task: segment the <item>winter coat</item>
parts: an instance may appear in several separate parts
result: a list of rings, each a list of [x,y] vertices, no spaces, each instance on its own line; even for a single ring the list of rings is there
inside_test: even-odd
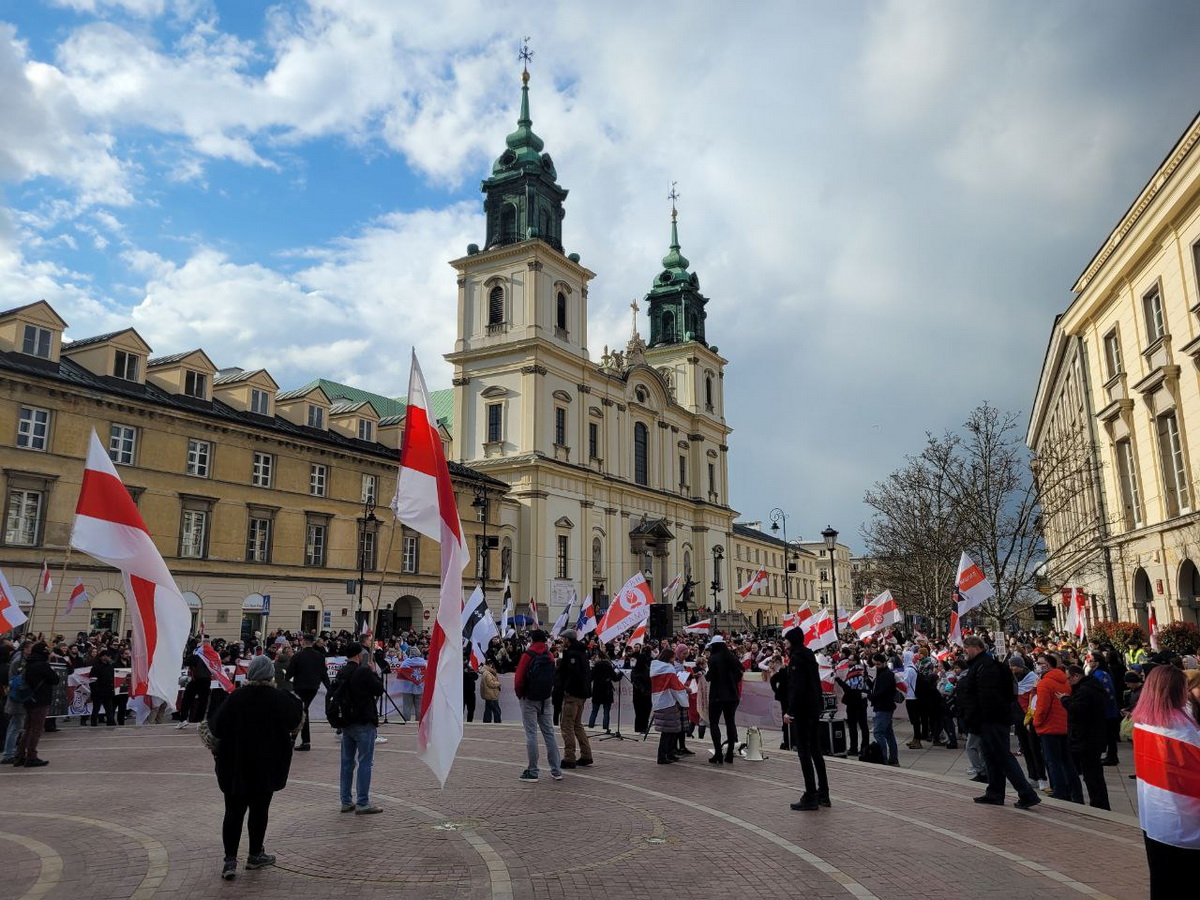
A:
[[[735,703],[739,702],[740,696],[739,688],[743,675],[743,668],[731,651],[719,644],[711,651],[705,676],[709,684],[709,702]]]
[[[312,647],[306,647],[296,652],[288,662],[287,669],[287,676],[295,690],[317,690],[323,683],[328,691],[330,684],[325,657],[320,651]]]
[[[113,697],[115,693],[115,670],[112,663],[98,659],[90,668],[90,695],[93,700],[100,700]]]
[[[1049,670],[1040,678],[1036,691],[1036,707],[1033,720],[1035,731],[1040,735],[1064,735],[1068,733],[1068,722],[1065,708],[1056,695],[1060,693],[1071,694],[1071,686],[1064,671],[1058,667]]]
[[[380,678],[367,666],[352,662],[347,662],[338,675],[339,682],[344,682],[342,690],[346,692],[350,711],[349,724],[378,726],[378,699],[384,692],[384,687]]]
[[[273,792],[285,788],[291,764],[294,731],[300,727],[304,709],[299,699],[268,684],[249,683],[231,692],[209,720],[210,731],[220,741],[216,757],[216,775],[222,793],[238,796],[247,796]]]
[[[1106,713],[1106,694],[1103,684],[1092,674],[1080,680],[1074,687],[1070,696],[1063,698],[1062,704],[1066,710],[1068,721],[1068,748],[1073,752],[1081,752],[1098,756],[1103,753],[1107,746]]]
[[[823,692],[816,657],[813,651],[802,645],[793,644],[789,650],[789,662],[787,667],[788,713],[794,719],[799,720],[818,719],[824,708]]]
[[[983,652],[970,659],[966,670],[958,681],[955,695],[960,716],[964,728],[970,734],[977,734],[984,724],[1010,725],[1012,721],[1012,708],[1015,698],[1015,684],[1010,668]]]
[[[25,681],[32,693],[31,699],[25,702],[25,708],[31,708],[49,706],[51,702],[54,688],[60,681],[60,677],[51,667],[46,653],[35,652],[30,655],[24,674]]]
[[[485,701],[500,699],[501,685],[499,677],[496,671],[489,666],[485,666],[481,671],[480,697]]]
[[[874,710],[880,712],[893,712],[896,707],[896,682],[895,677],[891,670],[885,666],[881,669],[876,669],[876,674],[868,693],[868,698]]]
[[[591,696],[592,684],[590,665],[587,655],[581,643],[576,640],[567,642],[557,669],[556,676],[565,696],[585,700]]]
[[[614,682],[617,677],[611,661],[599,658],[591,668],[591,698],[594,705],[601,706],[613,704],[614,699]]]

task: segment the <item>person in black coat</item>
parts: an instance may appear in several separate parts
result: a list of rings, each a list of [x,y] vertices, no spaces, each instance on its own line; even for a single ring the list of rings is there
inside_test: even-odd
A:
[[[596,650],[596,657],[591,667],[591,710],[588,727],[595,728],[598,714],[602,713],[602,723],[605,733],[610,733],[610,713],[614,698],[614,683],[620,678],[603,648]]]
[[[831,805],[826,768],[822,753],[819,731],[819,720],[824,707],[823,693],[815,654],[805,646],[803,633],[798,627],[788,631],[789,657],[787,668],[788,711],[784,718],[785,727],[790,726],[794,743],[799,756],[805,787],[804,793],[799,800],[790,805],[793,810],[810,811]]]
[[[302,702],[305,713],[300,739],[301,743],[296,749],[303,751],[310,751],[310,707],[322,684],[329,691],[330,684],[325,656],[322,652],[314,647],[312,634],[305,634],[302,639],[302,649],[293,655],[287,666],[287,678],[292,684],[295,692]]]
[[[568,769],[591,765],[593,760],[590,740],[582,723],[584,706],[590,697],[592,685],[590,665],[587,654],[574,629],[565,629],[562,633],[563,649],[556,673],[556,688],[560,688],[564,698],[561,716],[561,733],[564,751],[562,759],[562,767]]]
[[[781,717],[786,717],[788,713],[788,669],[782,665],[769,679],[769,684],[774,698],[780,707]],[[792,749],[791,740],[792,728],[787,725],[785,720],[782,730],[782,741],[779,749],[786,751]]]
[[[90,669],[90,698],[92,707],[90,718],[91,727],[98,726],[100,710],[103,706],[107,726],[116,726],[115,709],[115,670],[112,664],[110,651],[102,649]]]
[[[875,670],[874,678],[870,683],[867,697],[874,711],[873,724],[873,735],[882,755],[882,763],[893,766],[899,766],[898,755],[898,745],[894,733],[893,718],[896,707],[896,697],[897,691],[895,677],[888,665],[887,657],[882,653],[876,653],[870,658]]]
[[[709,684],[709,703],[708,718],[715,750],[714,755],[708,762],[718,765],[726,763],[732,764],[734,751],[738,739],[735,720],[736,712],[740,699],[740,685],[743,675],[743,670],[737,658],[729,648],[721,635],[717,635],[708,643],[709,657],[705,678]],[[725,722],[727,739],[724,751],[720,723],[722,716]]]
[[[186,662],[189,677],[180,706],[181,721],[177,728],[185,728],[190,724],[202,722],[208,713],[212,690],[212,677],[204,660],[193,652],[188,654]]]
[[[294,736],[299,729],[304,715],[300,701],[290,694],[274,687],[275,674],[273,662],[265,655],[252,660],[243,686],[233,691],[208,721],[209,730],[218,743],[215,754],[217,782],[225,797],[225,812],[222,829],[224,852],[223,879],[236,877],[238,849],[244,820],[249,812],[248,832],[249,848],[246,870],[272,865],[276,857],[265,852],[264,841],[273,793],[286,787],[291,762]]]
[[[630,676],[633,706],[635,714],[634,728],[636,733],[645,734],[649,732],[652,703],[650,671],[651,649],[643,644],[636,654]]]
[[[1111,810],[1101,757],[1107,746],[1106,689],[1094,675],[1086,675],[1081,667],[1072,664],[1065,669],[1072,688],[1071,694],[1061,693],[1057,695],[1066,710],[1068,719],[1068,748],[1077,769],[1083,777],[1088,793],[1089,803],[1092,807]]]
[[[478,694],[478,687],[479,673],[471,666],[471,650],[464,650],[463,669],[463,691],[465,715],[465,722],[473,722]]]
[[[59,675],[50,667],[48,645],[40,640],[31,648],[24,671],[24,680],[32,696],[23,704],[26,714],[24,730],[21,736],[13,765],[34,768],[47,765],[48,761],[38,757],[38,744],[44,731],[47,716],[52,699],[53,689],[60,681]]]
[[[860,751],[860,734],[862,751],[866,751],[870,741],[867,717],[866,682],[865,675],[866,661],[859,663],[851,653],[846,678],[835,677],[836,682],[842,689],[842,699],[846,712],[846,725],[849,741],[849,755],[857,755]]]

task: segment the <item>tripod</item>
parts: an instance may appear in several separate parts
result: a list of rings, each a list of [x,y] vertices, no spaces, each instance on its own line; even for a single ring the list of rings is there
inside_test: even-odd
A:
[[[400,716],[402,724],[407,724],[408,719],[397,705],[387,689],[389,680],[391,676],[390,672],[383,674],[383,678],[385,690],[379,699],[379,711],[383,716],[383,724],[390,724],[388,708],[389,705]]]
[[[621,741],[625,741],[626,739],[621,732],[621,704],[623,689],[624,675],[622,671],[618,669],[614,669],[617,676],[617,714],[616,731],[600,737],[598,742],[614,739]]]

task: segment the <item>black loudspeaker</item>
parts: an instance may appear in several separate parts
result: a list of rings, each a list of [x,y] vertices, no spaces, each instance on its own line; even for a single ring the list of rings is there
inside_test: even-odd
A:
[[[821,719],[819,725],[819,738],[821,742],[823,756],[847,757],[847,744],[846,721],[842,719]]]
[[[377,632],[376,637],[381,640],[385,641],[390,639],[394,632],[394,611],[388,607],[378,612]]]
[[[673,611],[670,604],[657,604],[650,605],[650,613],[648,627],[650,639],[655,640],[667,639],[673,636]]]

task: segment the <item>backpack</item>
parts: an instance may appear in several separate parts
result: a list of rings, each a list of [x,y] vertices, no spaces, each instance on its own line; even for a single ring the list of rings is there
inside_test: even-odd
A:
[[[347,686],[348,678],[344,678],[339,674],[331,685],[326,695],[325,702],[325,713],[328,724],[336,729],[340,729],[353,724],[353,711],[350,703],[349,692]]]
[[[869,763],[882,764],[884,760],[882,749],[877,742],[871,741],[863,750],[859,758],[863,762]]]
[[[22,669],[11,676],[9,683],[9,699],[13,702],[19,704],[27,703],[33,699],[33,691],[26,680],[24,666]]]
[[[550,698],[553,692],[556,675],[555,661],[549,652],[537,653],[527,650],[530,660],[524,676],[524,689],[525,699],[536,701],[542,701]]]

